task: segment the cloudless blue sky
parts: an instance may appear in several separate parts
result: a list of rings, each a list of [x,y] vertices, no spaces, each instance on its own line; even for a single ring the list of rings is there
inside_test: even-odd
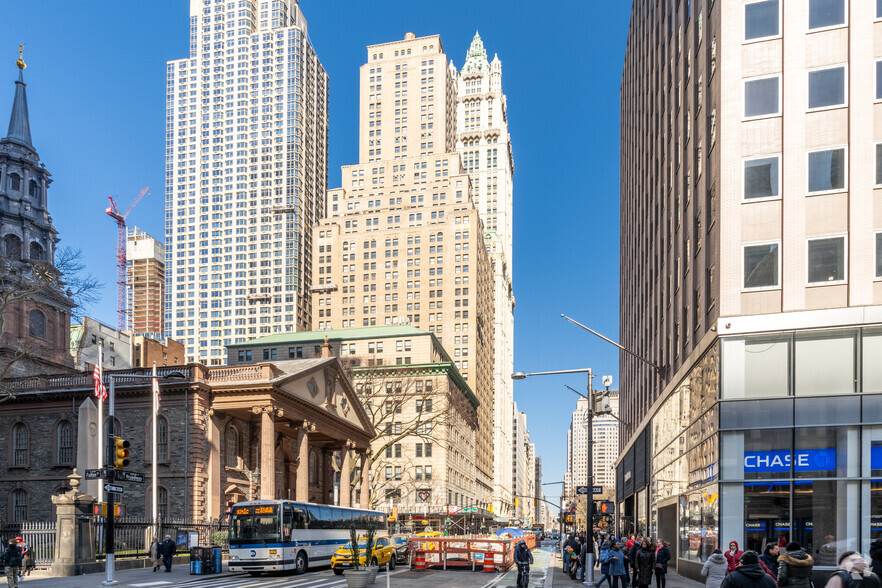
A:
[[[559,317],[563,312],[613,338],[618,338],[619,151],[619,87],[630,9],[630,1],[555,0],[547,3],[492,0],[401,1],[301,0],[311,41],[331,80],[329,188],[340,186],[340,165],[357,163],[358,68],[366,61],[366,45],[401,39],[409,30],[418,36],[440,34],[447,55],[460,70],[475,29],[479,30],[491,60],[496,52],[501,60],[515,164],[514,198],[515,370],[538,371],[591,367],[597,375],[614,375],[618,387],[618,353],[613,347]],[[110,1],[0,0],[0,133],[4,133],[14,90],[18,43],[24,43],[32,135],[40,157],[53,175],[49,203],[62,244],[81,248],[89,269],[105,283],[101,301],[88,315],[116,326],[115,223],[104,214],[108,195],[119,195],[120,208],[125,208],[145,185],[154,189],[132,213],[128,220],[163,241],[165,61],[188,57],[188,0]],[[562,481],[565,467],[567,427],[577,397],[564,386],[585,390],[587,378],[577,375],[540,377],[515,382],[515,401],[528,418],[528,426],[543,462],[545,482]],[[549,499],[556,502],[560,486],[545,486]]]

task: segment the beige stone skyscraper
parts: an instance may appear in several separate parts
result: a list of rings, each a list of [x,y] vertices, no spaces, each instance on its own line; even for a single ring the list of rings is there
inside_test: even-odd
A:
[[[510,492],[515,486],[510,467],[513,432],[509,425],[514,408],[512,380],[510,376],[513,371],[514,315],[515,302],[512,281],[512,244],[513,158],[508,130],[506,98],[502,91],[502,65],[497,55],[490,63],[480,36],[476,33],[467,54],[465,63],[457,77],[456,147],[471,181],[473,198],[484,225],[484,241],[493,271],[495,364],[494,369],[495,408],[494,421],[495,458],[494,505],[497,513],[510,513],[514,502]]]
[[[475,457],[475,495],[479,501],[493,491],[494,336],[493,281],[491,265],[484,245],[483,224],[472,199],[472,185],[455,150],[455,78],[437,35],[419,38],[408,32],[404,40],[367,47],[367,62],[361,67],[359,163],[342,167],[342,188],[328,191],[327,216],[314,231],[313,328],[318,330],[408,323],[436,334],[480,402]]]
[[[151,333],[162,337],[165,332],[165,246],[138,227],[129,227],[127,231],[126,251],[127,267],[127,286],[129,317],[129,326],[135,334]]]

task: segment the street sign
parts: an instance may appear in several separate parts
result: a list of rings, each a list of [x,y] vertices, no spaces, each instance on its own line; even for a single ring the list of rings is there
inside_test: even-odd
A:
[[[120,494],[124,492],[124,488],[122,486],[111,484],[110,485],[109,483],[104,485],[104,487],[107,492],[116,493]]]
[[[586,495],[588,494],[589,490],[588,486],[578,486],[576,490],[576,494],[579,495]]]
[[[102,470],[98,469],[86,469],[85,472],[85,479],[90,480],[103,478],[103,474]]]
[[[474,507],[467,507],[462,509],[462,512],[478,512],[478,508]]]
[[[593,494],[602,494],[603,492],[603,487],[601,486],[593,486]]]
[[[142,473],[126,471],[127,470],[116,470],[116,481],[122,481],[140,483],[145,483],[145,475]]]

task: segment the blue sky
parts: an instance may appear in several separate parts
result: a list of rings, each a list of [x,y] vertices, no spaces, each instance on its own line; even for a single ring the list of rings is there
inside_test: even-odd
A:
[[[515,369],[537,371],[590,367],[599,375],[612,374],[618,387],[618,353],[613,347],[559,317],[563,312],[613,338],[618,337],[619,87],[631,2],[617,1],[554,0],[547,4],[522,1],[461,0],[363,3],[347,0],[301,0],[312,42],[331,79],[329,188],[340,186],[340,165],[357,162],[358,68],[365,62],[367,45],[401,39],[408,30],[419,36],[439,33],[449,58],[460,68],[475,30],[479,30],[490,58],[497,52],[501,60],[515,163],[514,192]],[[188,54],[188,0],[111,1],[5,0],[0,5],[0,128],[3,134],[13,95],[18,43],[24,43],[33,142],[54,179],[50,192],[50,208],[63,244],[81,248],[90,270],[106,283],[101,300],[88,314],[115,326],[115,224],[104,213],[108,195],[119,195],[120,206],[126,208],[144,185],[154,188],[132,213],[128,221],[163,239],[163,181],[165,62]],[[587,382],[583,375],[532,378],[515,383],[515,400],[528,417],[528,425],[549,482],[563,480],[569,419],[577,398],[565,385],[584,390]],[[550,499],[556,502],[560,486],[545,486]]]

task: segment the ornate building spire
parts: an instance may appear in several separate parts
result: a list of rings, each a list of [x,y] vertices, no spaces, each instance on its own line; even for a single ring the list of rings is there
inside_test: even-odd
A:
[[[485,48],[477,30],[470,47],[467,53],[466,60],[461,73],[483,72],[489,70],[489,65]]]
[[[29,121],[26,91],[26,85],[23,80],[23,70],[27,67],[22,57],[23,46],[19,44],[19,57],[16,63],[19,69],[19,76],[16,85],[14,100],[7,135],[3,140],[3,142],[9,141],[18,143],[33,150]]]

